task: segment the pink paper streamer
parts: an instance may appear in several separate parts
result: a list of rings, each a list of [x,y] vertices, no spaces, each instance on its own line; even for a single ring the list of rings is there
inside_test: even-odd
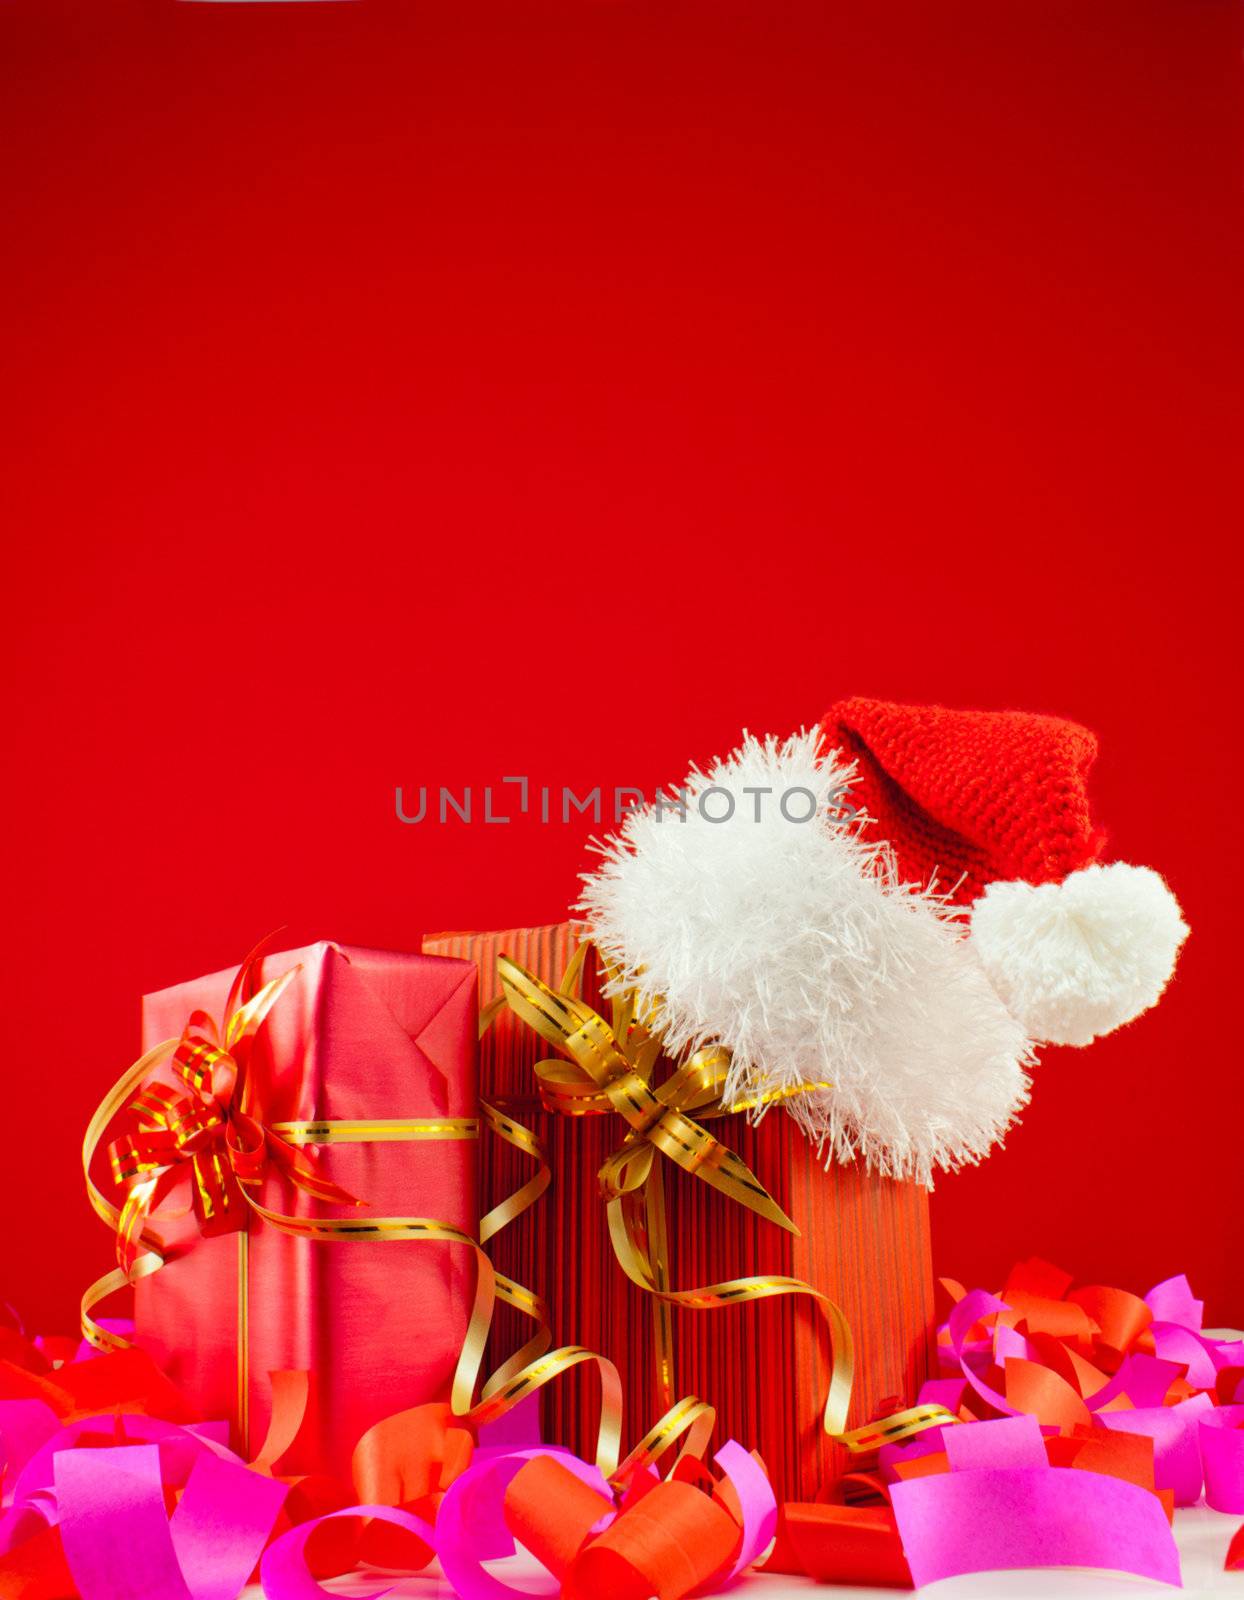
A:
[[[311,1535],[321,1523],[355,1517],[369,1517],[409,1531],[429,1546],[435,1547],[436,1536],[431,1526],[420,1518],[392,1507],[363,1504],[326,1514],[298,1525],[274,1542],[264,1554],[261,1564],[261,1586],[269,1600],[336,1600],[340,1591],[327,1589],[311,1576],[306,1564],[305,1549]],[[393,1584],[354,1595],[354,1600],[379,1600],[392,1591]]]
[[[1178,1551],[1159,1501],[1148,1491],[1124,1480],[1088,1472],[1046,1466],[1017,1468],[979,1468],[923,1477],[896,1484],[890,1494],[905,1552],[917,1587],[966,1572],[1054,1566],[1088,1566],[1131,1573],[1180,1586]]]
[[[958,1471],[988,1468],[1048,1468],[1049,1464],[1040,1424],[1030,1414],[945,1429],[944,1444],[951,1471]]]
[[[1005,1366],[1006,1358],[1013,1357],[1028,1360],[1036,1360],[1040,1358],[1026,1337],[1008,1324],[1000,1321],[994,1328],[993,1357],[998,1365]]]
[[[1231,1513],[1244,1513],[1244,1403],[1216,1408],[1199,1419],[1199,1441],[1204,1471],[1206,1499],[1211,1509]]]
[[[1214,1342],[1203,1338],[1199,1333],[1176,1323],[1154,1322],[1151,1327],[1156,1352],[1159,1357],[1168,1361],[1184,1364],[1187,1368],[1187,1380],[1194,1388],[1209,1389],[1214,1387],[1220,1362],[1216,1358],[1217,1351]]]
[[[204,1451],[199,1456],[168,1526],[173,1548],[194,1600],[233,1600],[256,1566],[289,1490],[286,1484]]]
[[[62,1450],[55,1459],[55,1483],[64,1553],[83,1600],[192,1600],[172,1546],[165,1509],[158,1449],[150,1444],[96,1449]]]
[[[734,1440],[728,1440],[714,1456],[714,1461],[734,1487],[738,1496],[743,1519],[740,1548],[727,1574],[714,1576],[698,1593],[707,1592],[735,1579],[764,1552],[776,1534],[777,1504],[769,1479],[750,1454]]]
[[[948,1321],[951,1351],[964,1377],[973,1390],[993,1408],[1006,1416],[1020,1416],[1020,1411],[1009,1403],[1004,1396],[980,1379],[969,1362],[966,1348],[967,1336],[974,1324],[984,1316],[1011,1309],[1004,1301],[986,1291],[977,1289],[970,1291],[952,1308]],[[985,1359],[991,1359],[991,1350]]]
[[[151,1443],[61,1450],[54,1455],[53,1468],[60,1531],[67,1561],[85,1600],[234,1600],[253,1570],[287,1494],[287,1486],[203,1449],[192,1464],[184,1492],[170,1523],[166,1511],[160,1446]]]
[[[966,1385],[961,1377],[928,1379],[922,1384],[916,1400],[919,1405],[938,1404],[957,1414],[963,1403]]]
[[[1200,1333],[1203,1325],[1204,1303],[1194,1297],[1187,1276],[1180,1274],[1155,1285],[1143,1298],[1149,1307],[1156,1322],[1174,1323]]]

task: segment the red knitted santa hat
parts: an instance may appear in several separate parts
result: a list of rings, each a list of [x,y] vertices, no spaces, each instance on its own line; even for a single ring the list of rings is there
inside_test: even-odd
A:
[[[1174,896],[1153,870],[1120,862],[1098,865],[1107,837],[1092,819],[1085,781],[1098,749],[1093,733],[1061,718],[1018,712],[960,711],[855,698],[837,702],[820,723],[827,744],[858,765],[849,799],[868,814],[863,836],[889,841],[902,880],[926,886],[932,882],[956,905],[971,908],[971,942],[995,987],[1034,1040],[1084,1045],[1155,1004],[1170,977],[1187,929]]]
[[[933,706],[905,706],[864,698],[840,700],[822,720],[828,742],[859,763],[851,799],[873,819],[865,834],[889,840],[902,878],[926,886],[932,881],[958,905],[971,905],[995,879],[1022,879],[1034,885],[1057,880],[1099,858],[1107,836],[1091,819],[1085,780],[1097,753],[1097,738],[1086,728],[1061,718],[1020,712],[962,711]]]

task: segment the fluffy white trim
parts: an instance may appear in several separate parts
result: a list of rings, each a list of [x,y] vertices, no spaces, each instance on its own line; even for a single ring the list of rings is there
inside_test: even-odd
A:
[[[971,942],[999,994],[1035,1041],[1081,1046],[1127,1022],[1157,1002],[1172,974],[1179,950],[1188,933],[1178,903],[1161,877],[1153,869],[1117,862],[1077,870],[1060,883],[1034,886],[1018,881],[992,883],[974,906],[971,921]]]
[[[782,743],[750,737],[730,756],[688,776],[686,818],[666,806],[632,811],[618,836],[598,846],[604,862],[585,882],[579,909],[600,949],[617,970],[615,990],[635,986],[655,1011],[672,1053],[718,1041],[734,1053],[726,1094],[737,1099],[791,1084],[830,1082],[831,1088],[794,1097],[783,1104],[828,1154],[845,1161],[858,1154],[883,1173],[930,1182],[933,1170],[978,1161],[1002,1136],[1028,1098],[1030,1053],[1022,1027],[1004,1007],[939,898],[899,883],[889,849],[864,843],[836,810],[853,772],[821,748],[818,733],[805,731]],[[708,789],[726,790],[734,800],[733,816],[721,822],[728,800]]]

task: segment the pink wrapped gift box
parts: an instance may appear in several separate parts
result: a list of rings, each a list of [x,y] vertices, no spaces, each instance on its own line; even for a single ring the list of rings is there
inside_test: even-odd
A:
[[[468,1251],[442,1242],[317,1242],[293,1238],[255,1220],[247,1234],[202,1237],[191,1215],[160,1231],[175,1244],[165,1269],[135,1285],[136,1336],[203,1416],[229,1418],[241,1449],[258,1449],[271,1415],[270,1372],[307,1369],[312,1375],[312,1406],[297,1447],[285,1461],[290,1471],[324,1470],[348,1477],[352,1447],[367,1427],[402,1408],[447,1397],[469,1316],[475,1271]],[[320,1171],[368,1205],[361,1211],[323,1206],[271,1174],[261,1196],[264,1206],[301,1215],[421,1216],[476,1232],[477,1137],[415,1138],[402,1125],[477,1118],[477,979],[474,963],[323,943],[263,957],[258,977],[264,984],[297,964],[302,969],[279,999],[257,1037],[252,1059],[252,1089],[264,1122],[384,1123],[368,1142],[335,1142],[319,1148]],[[235,972],[224,971],[145,996],[143,1004],[143,1049],[180,1034],[195,1008],[220,1016]]]

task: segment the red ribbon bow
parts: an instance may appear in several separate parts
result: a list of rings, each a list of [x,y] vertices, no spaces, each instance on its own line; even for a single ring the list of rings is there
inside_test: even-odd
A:
[[[300,969],[296,966],[252,993],[261,945],[243,962],[228,994],[222,1027],[205,1011],[195,1010],[171,1053],[174,1084],[149,1081],[126,1108],[137,1120],[137,1127],[108,1146],[114,1180],[129,1189],[117,1222],[117,1260],[127,1275],[133,1266],[146,1222],[175,1188],[188,1179],[191,1205],[203,1236],[213,1236],[247,1229],[251,1205],[248,1192],[259,1191],[270,1166],[312,1197],[334,1204],[359,1205],[364,1203],[320,1174],[316,1155],[283,1139],[255,1113],[248,1073],[252,1048],[260,1027]]]

